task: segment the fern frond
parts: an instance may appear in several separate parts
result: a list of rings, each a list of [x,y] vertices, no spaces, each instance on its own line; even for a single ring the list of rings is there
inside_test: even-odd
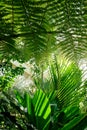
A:
[[[42,0],[44,1],[38,0],[21,0],[17,1],[5,0],[1,0],[0,3],[0,44],[4,39],[4,43],[8,46],[7,42],[9,42],[9,44],[14,44],[9,41],[12,40],[10,39],[14,40],[15,45],[14,46],[14,48],[18,48],[20,46],[21,54],[25,59],[25,60],[29,60],[30,58],[35,57],[36,60],[40,60],[44,58],[45,57],[46,58],[53,52],[59,50],[66,55],[66,57],[70,59],[77,60],[81,58],[86,57],[87,51],[87,13],[86,15],[87,8],[87,4],[86,0],[77,0],[73,1],[65,0],[60,1],[58,0]],[[5,53],[6,51],[2,45],[1,46],[3,47],[3,51],[1,52],[0,53]],[[20,45],[20,42],[23,42],[24,46]],[[11,55],[11,53],[9,50],[9,55]],[[20,41],[16,43],[16,41]],[[57,54],[59,54],[59,51],[58,52]],[[20,60],[20,55],[19,58]]]

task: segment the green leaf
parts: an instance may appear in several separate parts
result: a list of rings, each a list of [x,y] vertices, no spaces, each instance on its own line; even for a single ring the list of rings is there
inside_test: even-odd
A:
[[[50,122],[50,118],[51,110],[48,98],[46,96],[43,92],[42,90],[38,90],[35,94],[33,100],[33,104],[35,108],[34,111],[35,111],[35,115],[37,118],[36,117],[37,122],[36,120],[37,124],[37,128],[41,129],[40,128],[40,125],[42,129],[43,127],[43,130],[47,129],[48,126]],[[42,120],[42,121],[38,119],[38,117],[43,119]],[[44,122],[43,120],[44,118]]]
[[[80,115],[77,117],[73,117],[75,118],[68,123],[66,124],[65,125],[61,130],[69,130],[73,129],[76,125],[79,125],[80,127],[80,122],[87,116],[85,115]],[[78,130],[78,129],[77,128],[77,130]]]
[[[18,103],[19,105],[24,107],[25,109],[26,105],[26,101],[19,91],[15,90],[14,92],[16,96],[16,98],[18,101]]]

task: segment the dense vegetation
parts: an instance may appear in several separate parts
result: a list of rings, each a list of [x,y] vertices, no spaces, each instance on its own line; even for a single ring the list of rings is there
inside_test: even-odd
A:
[[[87,61],[87,0],[59,0],[20,0],[16,1],[12,0],[0,0],[0,130],[85,130],[87,127],[87,80],[86,69],[81,69],[81,65],[84,64],[82,61]],[[23,75],[27,73],[25,77],[32,81],[33,85],[29,84],[27,88],[22,80],[18,86],[15,82],[18,77]],[[25,67],[22,66],[27,64],[30,71],[30,73],[28,74]],[[20,65],[13,65],[16,60]],[[24,87],[21,86],[24,85]]]

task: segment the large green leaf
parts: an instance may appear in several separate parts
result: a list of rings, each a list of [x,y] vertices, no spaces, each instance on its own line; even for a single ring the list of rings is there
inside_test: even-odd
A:
[[[68,63],[64,66],[63,64],[60,68],[60,86],[58,90],[58,97],[61,103],[62,108],[63,107],[69,105],[73,104],[71,105],[73,105],[77,103],[77,105],[79,104],[80,100],[78,96],[78,90],[79,90],[82,88],[80,87],[82,82],[81,72],[77,65],[76,65],[72,63],[68,64]]]
[[[40,129],[42,128],[44,130],[48,129],[48,126],[50,122],[51,110],[48,98],[46,96],[43,92],[42,90],[38,90],[35,94],[33,99],[33,103],[35,108],[34,107],[35,115],[37,118],[36,117],[37,122],[36,120],[37,126],[37,128]],[[41,119],[42,116],[42,121]]]
[[[0,3],[0,53],[3,53],[5,57],[8,54],[9,57],[14,58],[11,56],[14,56],[19,59],[23,60],[27,60],[30,58],[35,57],[35,59],[40,60],[48,56],[52,52],[58,49],[57,54],[61,52],[71,59],[75,60],[86,57],[87,51],[87,13],[86,15],[87,8],[87,4],[86,0],[74,0],[76,1],[70,0],[61,0],[63,1],[55,0],[42,0],[44,1],[38,0],[20,0],[16,1],[12,0],[1,0]]]
[[[50,90],[56,90],[57,92],[57,96],[60,103],[58,105],[60,104],[60,108],[63,107],[61,108],[68,106],[72,104],[72,105],[77,104],[75,105],[79,105],[79,103],[81,100],[81,98],[79,96],[80,92],[82,87],[81,88],[82,82],[82,73],[77,64],[74,63],[76,62],[71,62],[68,60],[65,59],[67,58],[61,57],[63,58],[62,61],[60,57],[60,60],[58,56],[58,60],[56,56],[51,62],[50,62],[49,66],[50,70],[49,69],[50,73],[48,76],[50,86]],[[43,88],[41,89],[44,89],[49,86],[49,85],[45,87],[44,83],[45,81],[43,83]],[[85,89],[84,87],[82,91],[86,90]]]
[[[16,92],[16,96],[20,105],[25,108],[27,108],[28,118],[30,123],[34,125],[38,130],[47,130],[49,126],[49,124],[51,120],[50,121],[51,112],[51,108],[49,103],[49,99],[46,97],[45,92],[44,94],[42,90],[37,90],[34,96],[35,97],[32,97],[27,93],[26,92],[23,98],[18,92]]]
[[[87,125],[86,123],[87,119],[86,115],[79,115],[78,117],[74,117],[74,119],[72,120],[64,126],[61,130],[74,130],[72,129],[79,130],[83,130]],[[81,122],[83,122],[83,127],[81,123]],[[80,126],[78,127],[76,129],[76,126]],[[85,120],[85,123],[82,121]]]

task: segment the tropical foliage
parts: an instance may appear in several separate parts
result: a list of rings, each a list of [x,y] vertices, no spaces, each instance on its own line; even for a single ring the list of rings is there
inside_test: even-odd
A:
[[[13,130],[28,130],[26,129],[33,130],[84,130],[87,126],[87,80],[82,76],[87,72],[81,70],[79,66],[79,61],[86,60],[87,56],[87,1],[85,0],[59,0],[20,0],[16,1],[12,0],[0,0],[0,129]],[[30,61],[32,65],[34,61],[34,67],[33,71],[32,80],[35,86],[35,91],[26,91],[22,90],[21,92],[12,85],[17,75],[22,75],[24,71],[24,67],[17,67],[13,68],[11,60],[16,60],[22,63],[28,61]]]
[[[1,0],[0,3],[0,53],[4,55],[6,57],[7,55],[14,58],[19,59],[19,57],[23,60],[27,60],[32,57],[34,57],[39,60],[43,57],[47,57],[49,53],[56,49],[59,53],[62,49],[62,53],[66,54],[70,59],[74,59],[74,60],[82,57],[86,57],[87,51],[86,52],[87,44],[87,13],[86,15],[87,8],[87,4],[86,0],[74,0],[76,1],[70,0],[61,0],[63,1],[55,0],[42,0],[44,1],[38,0],[20,0],[16,1],[10,0]]]

